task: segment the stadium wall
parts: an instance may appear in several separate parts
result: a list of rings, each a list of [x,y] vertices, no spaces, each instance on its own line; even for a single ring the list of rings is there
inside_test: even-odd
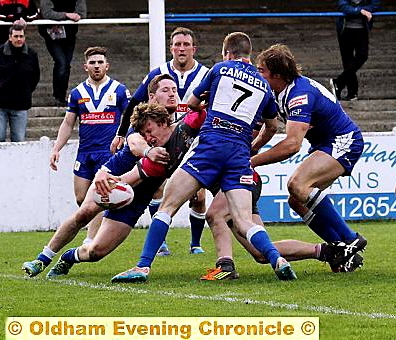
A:
[[[47,137],[42,137],[40,141],[16,143],[0,143],[0,183],[2,195],[0,209],[0,232],[17,231],[43,231],[54,230],[78,208],[74,198],[73,185],[73,166],[78,144],[77,140],[69,141],[62,150],[58,166],[58,171],[53,171],[49,166],[49,158],[54,142]],[[172,226],[189,226],[188,217],[189,209],[186,203],[173,220]],[[148,211],[138,220],[138,226],[148,226],[151,220]],[[208,196],[209,202],[212,197]]]
[[[73,191],[73,165],[78,145],[77,141],[71,141],[62,149],[57,172],[49,168],[49,157],[54,142],[47,137],[42,137],[38,142],[0,143],[0,183],[2,195],[0,209],[0,232],[13,231],[54,230],[71,214],[77,209]],[[354,170],[352,177],[343,177],[336,181],[328,192],[339,212],[348,220],[387,219],[396,219],[396,201],[394,191],[395,186],[396,152],[394,148],[396,131],[392,132],[374,133],[365,133],[365,148],[362,156]],[[281,163],[257,168],[263,180],[263,194],[259,202],[259,211],[266,222],[296,222],[301,220],[290,209],[287,204],[287,179],[298,164],[307,156],[308,144],[305,142],[300,153]],[[188,226],[188,207],[186,203],[173,220],[173,227]],[[137,226],[147,226],[151,219],[147,211],[139,221]],[[280,134],[276,136],[268,147],[277,143],[284,136]],[[212,198],[208,193],[208,205]]]

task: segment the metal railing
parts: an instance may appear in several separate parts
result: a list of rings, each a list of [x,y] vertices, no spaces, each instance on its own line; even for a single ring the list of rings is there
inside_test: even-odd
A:
[[[172,22],[172,20],[185,21],[193,22],[194,21],[210,21],[213,19],[220,19],[225,18],[229,19],[246,18],[259,18],[290,17],[337,17],[345,15],[340,12],[280,12],[276,13],[258,12],[255,13],[189,13],[183,14],[169,13],[165,15],[165,20],[168,22]],[[372,14],[375,16],[396,16],[396,11],[389,11],[387,12],[376,12]]]

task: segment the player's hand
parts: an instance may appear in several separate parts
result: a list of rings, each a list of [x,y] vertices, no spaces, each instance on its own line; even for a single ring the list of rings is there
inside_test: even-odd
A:
[[[121,136],[115,136],[110,146],[110,150],[112,154],[119,150],[123,147],[125,141],[125,137]]]
[[[206,109],[208,105],[209,97],[210,93],[209,91],[205,91],[204,93],[200,95],[199,100],[200,98],[201,102],[200,106],[201,110],[204,109]]]
[[[55,171],[59,170],[58,169],[57,166],[58,160],[59,162],[60,155],[58,151],[52,151],[51,155],[50,156],[50,167]]]
[[[169,154],[164,147],[153,147],[148,151],[147,156],[151,161],[161,164],[166,164],[169,162],[170,158]]]
[[[111,191],[111,187],[110,183],[113,181],[114,182],[119,181],[119,178],[110,174],[105,171],[101,170],[98,170],[93,181],[95,186],[95,189],[97,193],[103,196],[107,196]]]

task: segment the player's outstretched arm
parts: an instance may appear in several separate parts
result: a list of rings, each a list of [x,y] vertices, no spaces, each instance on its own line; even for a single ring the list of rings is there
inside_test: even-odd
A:
[[[275,163],[279,162],[288,158],[299,151],[301,147],[304,137],[309,128],[309,124],[305,123],[292,121],[288,121],[286,125],[286,138],[281,141],[277,144],[268,150],[262,153],[256,155],[251,158],[251,164],[253,168],[257,166]]]
[[[61,124],[58,133],[55,143],[50,156],[50,166],[53,170],[57,171],[57,163],[59,160],[60,155],[59,154],[60,151],[69,139],[72,133],[77,117],[77,115],[71,112],[67,112],[64,119]]]

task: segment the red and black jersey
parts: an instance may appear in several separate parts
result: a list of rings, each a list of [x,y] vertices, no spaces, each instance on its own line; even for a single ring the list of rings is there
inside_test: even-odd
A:
[[[202,110],[201,112],[190,112],[177,124],[168,141],[164,146],[169,154],[170,155],[170,159],[167,165],[164,165],[153,162],[147,158],[142,159],[142,169],[148,177],[170,177],[179,165],[190,147],[194,139],[197,135],[206,117],[206,111]]]

